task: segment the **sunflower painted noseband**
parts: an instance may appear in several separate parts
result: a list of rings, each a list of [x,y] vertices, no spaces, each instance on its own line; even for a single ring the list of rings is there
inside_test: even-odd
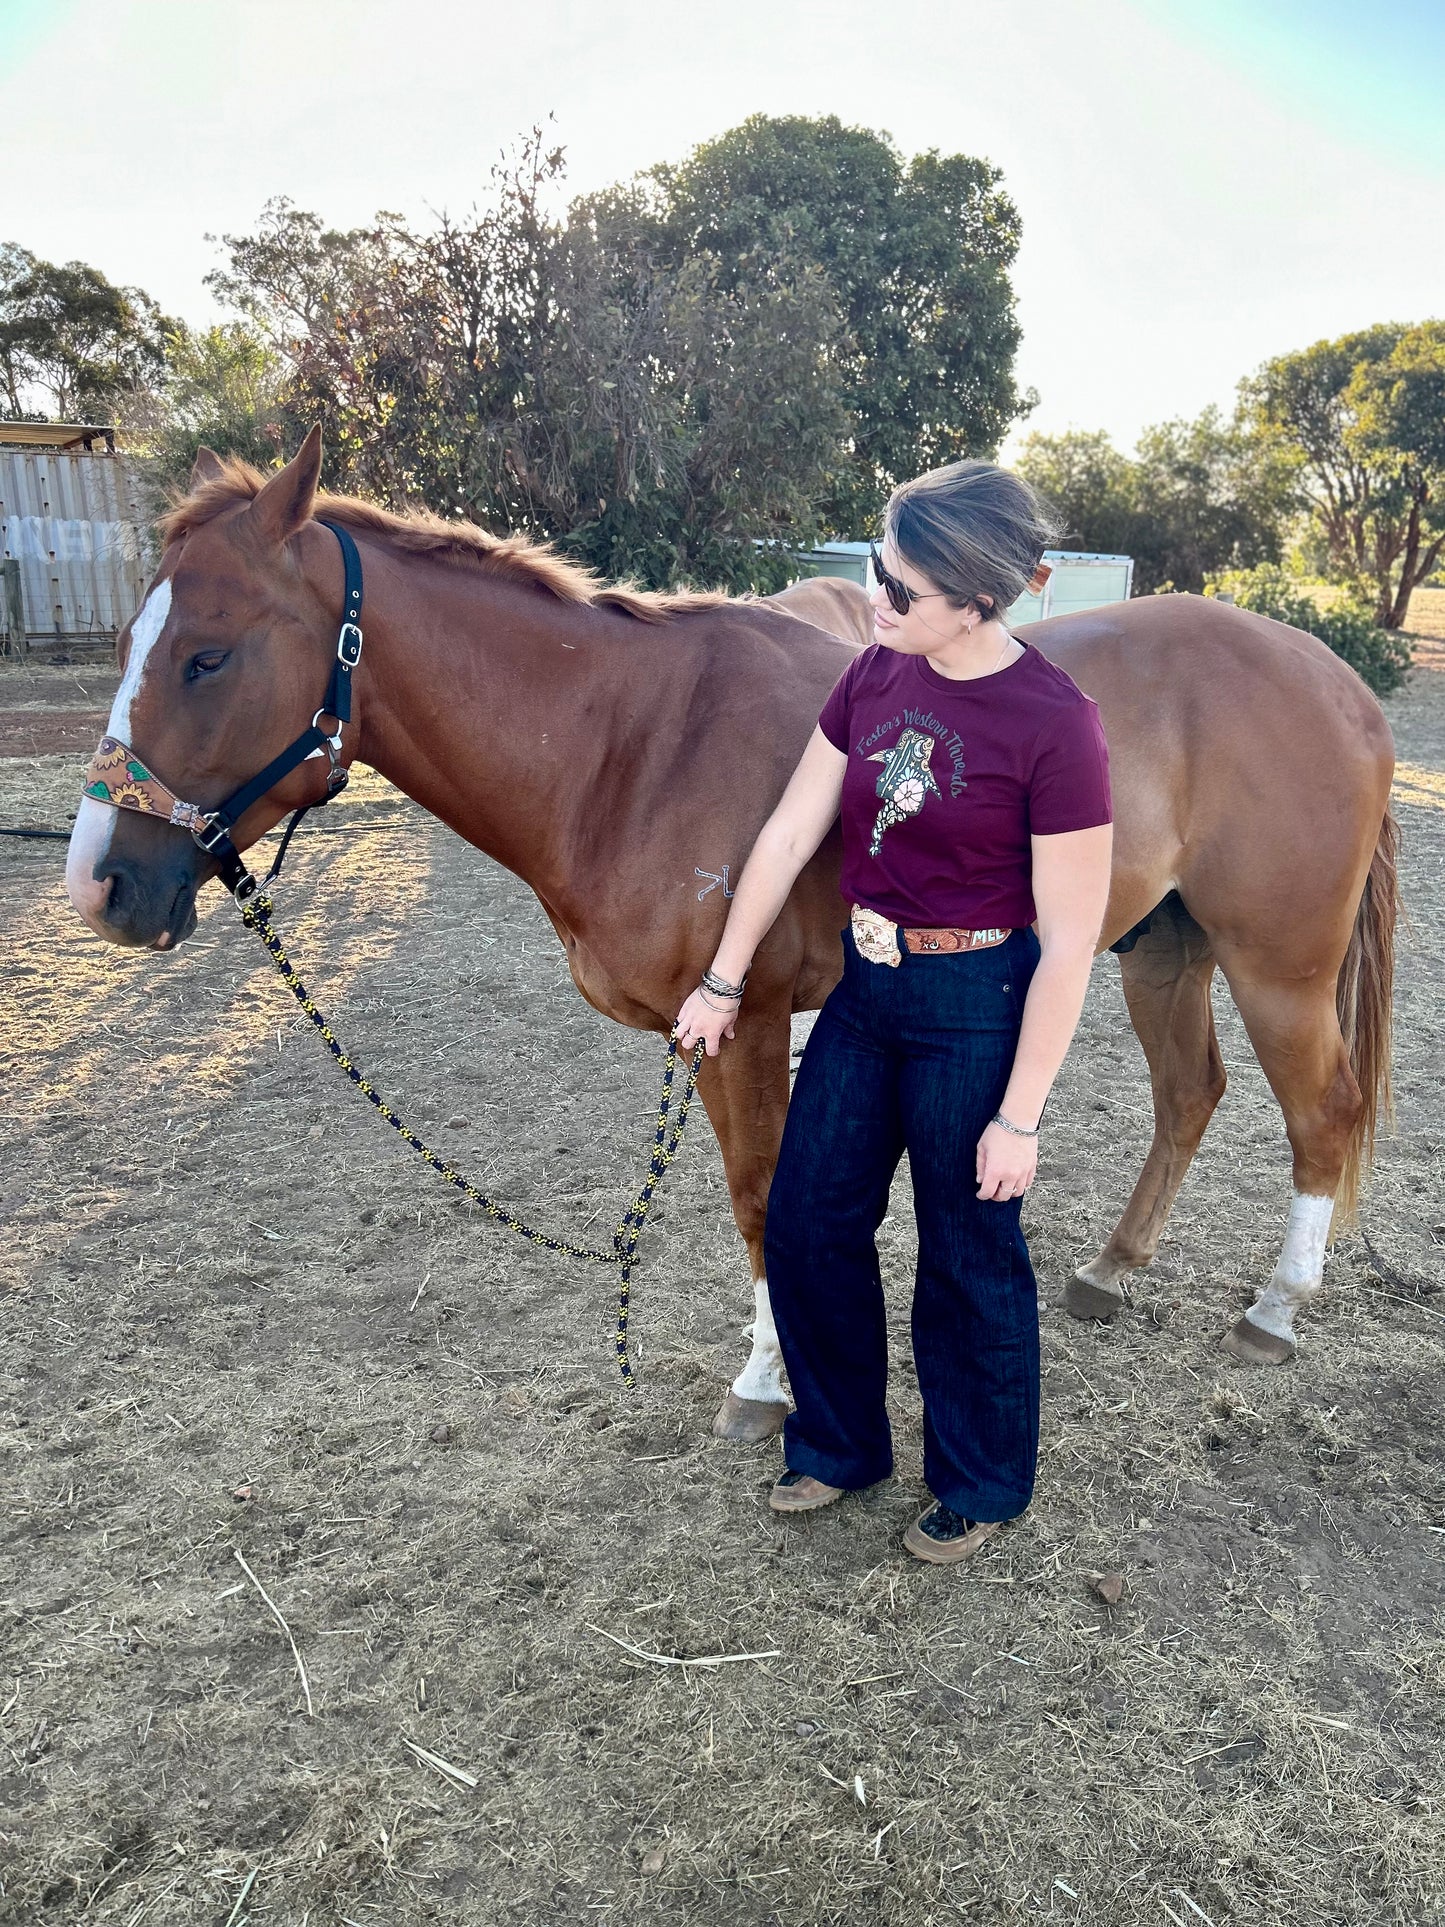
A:
[[[86,772],[83,797],[111,806],[157,816],[170,824],[195,833],[207,827],[208,813],[191,803],[184,802],[146,768],[127,746],[113,737],[103,737]]]

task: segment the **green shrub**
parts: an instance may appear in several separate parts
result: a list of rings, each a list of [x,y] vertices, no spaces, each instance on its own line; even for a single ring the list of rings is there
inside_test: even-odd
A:
[[[1276,565],[1263,565],[1252,569],[1230,572],[1210,580],[1207,593],[1231,595],[1237,605],[1314,635],[1359,674],[1376,696],[1389,695],[1401,685],[1412,661],[1409,644],[1400,634],[1378,627],[1366,602],[1346,591],[1326,608],[1321,608],[1305,586]]]

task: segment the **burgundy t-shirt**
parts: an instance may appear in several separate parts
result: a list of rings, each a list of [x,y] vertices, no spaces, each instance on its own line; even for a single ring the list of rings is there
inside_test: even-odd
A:
[[[906,927],[1021,928],[1034,922],[1030,838],[1099,826],[1112,821],[1107,748],[1097,709],[1066,673],[1026,644],[1022,658],[989,676],[960,682],[940,675],[926,660],[874,644],[852,660],[824,705],[818,724],[827,740],[849,757],[842,790],[843,896]]]

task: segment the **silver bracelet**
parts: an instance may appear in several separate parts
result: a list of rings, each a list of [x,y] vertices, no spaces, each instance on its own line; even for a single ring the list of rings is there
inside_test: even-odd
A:
[[[749,972],[745,971],[741,980],[736,986],[708,967],[702,974],[701,987],[710,991],[715,995],[733,999],[741,999]]]
[[[1027,1138],[1037,1138],[1039,1134],[1039,1126],[1032,1129],[1025,1129],[1014,1124],[1004,1117],[1001,1112],[996,1112],[991,1122],[1002,1128],[1011,1135]]]
[[[740,998],[730,998],[727,1005],[716,1003],[705,988],[699,986],[698,993],[708,1007],[721,1014],[731,1005],[740,1002]]]

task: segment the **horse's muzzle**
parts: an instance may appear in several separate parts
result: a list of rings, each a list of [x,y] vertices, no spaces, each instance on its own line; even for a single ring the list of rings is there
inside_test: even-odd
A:
[[[196,929],[196,896],[207,860],[185,832],[83,799],[72,835],[66,877],[71,903],[92,930],[109,941],[132,947],[171,949]]]

